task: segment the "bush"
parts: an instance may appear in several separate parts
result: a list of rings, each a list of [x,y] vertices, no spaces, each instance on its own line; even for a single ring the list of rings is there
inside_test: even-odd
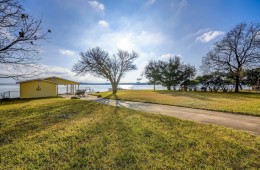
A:
[[[78,99],[80,98],[76,96],[72,96],[74,97],[71,97],[71,99]]]

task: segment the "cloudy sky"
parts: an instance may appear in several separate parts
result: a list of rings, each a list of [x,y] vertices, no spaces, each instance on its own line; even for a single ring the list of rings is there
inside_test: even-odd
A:
[[[96,0],[23,0],[22,4],[29,13],[34,16],[43,18],[43,28],[52,30],[49,40],[42,44],[43,51],[40,62],[47,70],[41,76],[58,76],[75,80],[82,82],[106,82],[106,80],[97,78],[90,75],[84,77],[76,76],[71,71],[72,66],[79,60],[79,53],[93,47],[99,46],[111,53],[115,53],[118,48],[131,51],[134,50],[141,55],[136,61],[139,70],[128,73],[121,82],[136,82],[136,79],[140,76],[149,60],[167,60],[170,56],[179,55],[185,63],[189,63],[199,68],[202,58],[215,42],[219,40],[228,31],[237,24],[241,22],[260,22],[260,0],[252,0]],[[142,82],[147,81],[143,78]]]

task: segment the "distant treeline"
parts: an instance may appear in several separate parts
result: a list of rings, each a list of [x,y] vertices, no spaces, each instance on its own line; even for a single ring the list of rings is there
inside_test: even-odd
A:
[[[80,83],[80,85],[111,85],[111,83]],[[119,83],[119,85],[150,85],[147,83]]]
[[[16,85],[16,83],[0,83],[0,85]]]
[[[111,85],[111,83],[80,83],[80,85]],[[119,85],[150,85],[147,83],[119,83]],[[0,85],[16,85],[16,83],[0,83]]]

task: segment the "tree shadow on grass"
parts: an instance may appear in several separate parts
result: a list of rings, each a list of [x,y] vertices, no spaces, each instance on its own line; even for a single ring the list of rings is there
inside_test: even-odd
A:
[[[34,117],[30,116],[27,118],[22,118],[17,120],[19,121],[14,121],[8,122],[8,120],[0,122],[0,126],[2,130],[0,133],[0,146],[1,146],[13,143],[17,139],[21,138],[30,134],[36,133],[44,130],[50,126],[66,121],[69,121],[75,118],[81,114],[85,117],[86,113],[91,114],[95,112],[95,109],[99,109],[94,102],[87,102],[87,103],[80,101],[78,102],[74,102],[70,103],[70,102],[63,103],[63,105],[60,105],[31,110],[26,109],[22,109],[15,111],[19,113],[27,112],[27,114],[25,115],[36,114]],[[81,113],[84,109],[84,114]]]
[[[94,101],[104,104],[109,104],[110,100],[110,99],[115,100],[116,100],[116,107],[119,101],[119,98],[116,94],[112,93],[102,98],[99,98]]]
[[[206,91],[208,92],[196,91],[165,91],[161,92],[159,91],[155,91],[163,94],[167,94],[175,96],[183,96],[187,97],[196,98],[203,100],[203,99],[208,100],[212,100],[212,98],[222,99],[220,98],[233,99],[243,100],[252,99],[260,99],[260,94],[248,92],[242,92],[238,93],[232,92],[212,92]]]
[[[61,96],[58,96],[54,97],[49,97],[35,98],[23,99],[19,98],[9,99],[0,100],[0,106],[15,104],[20,104],[29,102],[35,100],[41,100],[55,98],[62,98]]]
[[[211,96],[205,96],[206,93],[209,93],[207,92],[194,92],[184,91],[186,92],[180,91],[156,91],[156,93],[167,95],[173,96],[176,97],[180,96],[181,97],[185,97],[194,99],[199,100],[208,101],[212,101]]]
[[[118,94],[111,93],[110,95],[104,97],[104,98],[108,99],[112,99],[117,100],[120,98],[116,95]]]

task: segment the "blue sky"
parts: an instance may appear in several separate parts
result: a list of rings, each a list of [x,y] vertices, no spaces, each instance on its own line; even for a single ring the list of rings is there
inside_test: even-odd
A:
[[[134,50],[141,55],[136,61],[138,70],[129,73],[123,78],[121,82],[135,82],[142,72],[149,60],[166,60],[170,57],[176,55],[181,56],[183,62],[192,64],[199,68],[202,58],[212,46],[214,42],[218,41],[228,31],[237,24],[241,22],[260,22],[260,0],[96,0],[23,0],[22,4],[29,13],[34,16],[43,18],[43,28],[52,30],[49,40],[43,43],[40,64],[46,66],[46,71],[41,76],[58,76],[75,80],[82,82],[106,82],[106,80],[87,75],[82,77],[78,76],[71,72],[72,65],[77,62],[79,58],[79,53],[93,47],[99,46],[111,53],[115,53],[118,48],[131,51]]]

